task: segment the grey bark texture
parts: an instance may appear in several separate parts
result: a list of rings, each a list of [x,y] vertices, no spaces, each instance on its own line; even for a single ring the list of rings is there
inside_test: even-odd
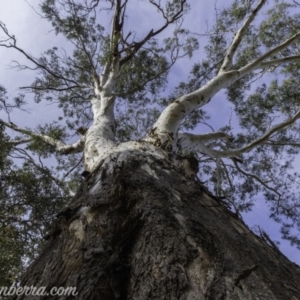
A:
[[[62,296],[58,297],[19,296],[14,299],[70,299],[91,300],[130,299],[135,300],[158,299],[183,300],[252,299],[281,300],[300,299],[300,268],[249,230],[246,225],[224,206],[221,200],[211,195],[201,183],[187,176],[180,165],[180,161],[168,155],[158,156],[146,147],[131,151],[115,153],[100,163],[99,167],[86,178],[77,194],[58,218],[44,250],[28,269],[21,282],[21,286],[72,287],[77,287],[78,296],[74,297]]]

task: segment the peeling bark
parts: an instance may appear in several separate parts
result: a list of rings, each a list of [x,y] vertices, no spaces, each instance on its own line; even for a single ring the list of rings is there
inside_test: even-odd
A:
[[[21,286],[71,287],[77,286],[78,295],[75,299],[141,299],[196,299],[239,299],[243,300],[252,299],[300,299],[300,268],[272,248],[264,241],[249,230],[246,225],[224,206],[220,200],[209,193],[206,188],[197,181],[188,178],[182,170],[179,160],[145,142],[130,142],[118,146],[109,156],[102,160],[97,169],[86,178],[77,194],[59,215],[48,244],[41,255],[28,269],[22,281]],[[38,300],[46,297],[21,296],[14,299]],[[50,299],[73,299],[70,297],[54,297]]]

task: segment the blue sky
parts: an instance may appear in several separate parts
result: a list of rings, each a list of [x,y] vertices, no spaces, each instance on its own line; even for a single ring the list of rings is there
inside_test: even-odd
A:
[[[45,20],[41,19],[28,4],[29,3],[38,10],[38,0],[28,0],[28,3],[22,0],[2,0],[0,14],[0,20],[6,24],[10,32],[16,36],[19,46],[25,49],[32,55],[38,56],[44,51],[54,46],[63,47],[67,47],[63,38],[55,35],[51,30],[50,24]],[[289,246],[289,243],[280,239],[279,225],[272,221],[268,218],[269,210],[263,200],[258,197],[257,202],[252,212],[244,216],[244,219],[251,228],[257,225],[261,226],[270,236],[274,241],[281,241],[280,249],[288,258],[300,265],[300,252],[296,249]],[[18,71],[9,67],[10,62],[14,60],[21,62],[27,62],[15,51],[10,49],[0,48],[0,83],[7,88],[9,97],[15,95],[18,91],[18,87],[30,84],[34,77],[33,72],[23,71]],[[49,122],[58,117],[59,113],[55,105],[48,105],[44,103],[35,104],[32,98],[28,95],[26,98],[28,104],[27,108],[29,113],[15,111],[12,115],[12,121],[21,126],[27,126],[32,128],[41,123]],[[194,0],[192,3],[192,9],[185,22],[190,29],[203,33],[214,24],[215,17],[214,2]],[[222,125],[226,125],[231,112],[229,105],[222,101],[222,95],[218,94],[206,108],[212,116],[211,120],[218,120]],[[140,29],[142,33],[145,27],[147,31],[157,24],[150,13],[143,6],[143,1],[138,1],[139,6],[130,8],[138,11],[134,20],[130,20],[131,25]],[[178,82],[183,81],[187,78],[192,63],[182,59],[174,68],[170,81],[170,86],[176,86]],[[193,58],[193,62],[200,60],[201,56],[201,49]],[[205,38],[200,40],[200,50],[205,44]],[[0,112],[0,117],[5,118],[4,114]],[[204,133],[205,128],[198,129]],[[220,111],[222,111],[222,118],[220,118]]]

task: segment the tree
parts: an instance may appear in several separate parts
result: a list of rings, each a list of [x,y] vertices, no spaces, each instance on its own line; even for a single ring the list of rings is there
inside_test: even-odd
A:
[[[1,179],[0,188],[1,205],[0,226],[0,233],[1,237],[0,248],[1,257],[0,262],[1,277],[0,278],[0,286],[10,286],[13,282],[18,280],[21,272],[24,268],[24,263],[32,260],[37,255],[38,249],[44,244],[41,238],[48,229],[51,223],[61,206],[60,202],[67,197],[67,191],[64,186],[63,182],[54,177],[50,169],[34,159],[26,150],[20,147],[23,143],[28,143],[28,138],[23,139],[19,137],[13,140],[6,134],[4,126],[1,123],[0,130],[1,143],[0,160]],[[7,104],[6,94],[6,90],[0,86],[2,92],[0,108],[9,113],[13,106],[18,106],[22,103],[16,97],[14,105]],[[23,163],[13,163],[18,159],[22,159]],[[41,161],[41,153],[37,157]]]
[[[299,3],[293,1],[275,2],[275,7],[267,7],[266,1],[233,1],[230,7],[218,10],[216,26],[208,33],[207,58],[193,66],[189,80],[175,88],[171,95],[159,95],[167,83],[168,72],[178,59],[191,55],[199,47],[196,35],[183,28],[182,19],[189,9],[188,1],[146,1],[161,17],[161,21],[142,36],[127,27],[127,14],[132,0],[101,1],[46,0],[41,3],[42,15],[51,22],[57,34],[63,34],[74,46],[72,57],[54,47],[37,59],[19,47],[15,36],[0,22],[4,37],[0,42],[0,46],[14,49],[23,54],[32,65],[17,64],[18,68],[38,70],[38,74],[32,85],[21,88],[33,92],[37,102],[44,100],[57,101],[63,110],[67,129],[56,123],[40,126],[36,131],[21,127],[9,121],[0,120],[3,126],[23,135],[16,141],[7,140],[12,152],[20,141],[25,144],[24,156],[30,151],[46,156],[53,152],[71,157],[69,162],[58,156],[59,168],[79,165],[81,157],[75,154],[83,152],[84,179],[77,193],[60,212],[47,237],[49,241],[42,253],[26,272],[21,284],[31,286],[75,286],[81,299],[299,299],[299,268],[288,261],[262,230],[260,238],[251,233],[240,219],[239,212],[250,210],[254,195],[262,193],[272,206],[272,218],[282,222],[283,236],[299,246],[299,240],[291,229],[300,227],[299,204],[294,187],[299,178],[298,174],[290,171],[291,163],[298,153],[299,117],[298,102],[299,96],[298,77],[300,24],[297,12]],[[231,102],[240,123],[241,132],[230,126],[204,134],[196,134],[182,131],[195,128],[198,123],[207,124],[208,116],[203,109],[221,89],[226,89],[224,96]],[[104,11],[112,13],[110,35],[99,22],[99,14]],[[75,130],[79,137],[72,145],[64,142]],[[207,180],[217,196],[213,196],[200,181]],[[263,75],[267,80],[253,91],[253,87]],[[158,37],[171,29],[174,34],[162,40]],[[263,9],[267,10],[263,21],[259,21]],[[19,107],[23,99],[20,95],[16,102]],[[38,299],[22,295],[18,299]],[[1,102],[7,107],[5,99]]]

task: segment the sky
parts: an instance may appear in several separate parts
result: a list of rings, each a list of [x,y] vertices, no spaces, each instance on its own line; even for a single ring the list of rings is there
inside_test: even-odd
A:
[[[25,49],[32,55],[38,56],[44,51],[54,46],[70,49],[70,46],[65,43],[64,38],[55,35],[49,23],[43,19],[34,11],[32,7],[38,10],[39,0],[1,0],[0,21],[6,24],[11,34],[14,34],[20,47]],[[268,218],[269,210],[263,199],[258,199],[252,212],[243,215],[244,220],[249,226],[253,228],[257,225],[261,226],[269,235],[272,240],[280,242],[280,250],[292,261],[300,264],[300,251],[290,246],[288,242],[281,240],[279,230],[280,226]],[[8,96],[12,97],[18,93],[18,87],[28,85],[33,81],[34,76],[32,72],[26,71],[18,71],[10,66],[10,62],[14,60],[25,63],[27,61],[15,51],[10,49],[0,48],[0,84],[4,85],[8,91]],[[31,96],[29,94],[26,98],[28,112],[15,111],[11,116],[11,120],[18,125],[33,128],[37,125],[52,121],[58,118],[60,113],[55,105],[50,105],[46,103],[35,104]],[[215,18],[214,2],[194,0],[191,12],[186,19],[186,24],[192,28],[197,24],[195,31],[204,33],[207,29],[213,25]],[[206,109],[210,112],[212,119],[216,119],[222,125],[226,125],[231,112],[229,105],[221,101],[220,96],[216,96]],[[140,1],[135,20],[130,20],[129,25],[138,29],[139,27],[142,33],[144,27],[148,29],[157,24],[156,20],[149,18],[149,12],[143,6],[143,1]],[[191,63],[186,61],[180,61],[174,68],[171,79],[173,87],[181,81],[186,79],[190,69]],[[205,43],[205,38],[200,41],[200,49]],[[0,111],[0,117],[4,119],[7,117]],[[201,50],[195,54],[201,59]],[[222,110],[222,119],[218,114]],[[200,131],[206,130],[202,127]]]

